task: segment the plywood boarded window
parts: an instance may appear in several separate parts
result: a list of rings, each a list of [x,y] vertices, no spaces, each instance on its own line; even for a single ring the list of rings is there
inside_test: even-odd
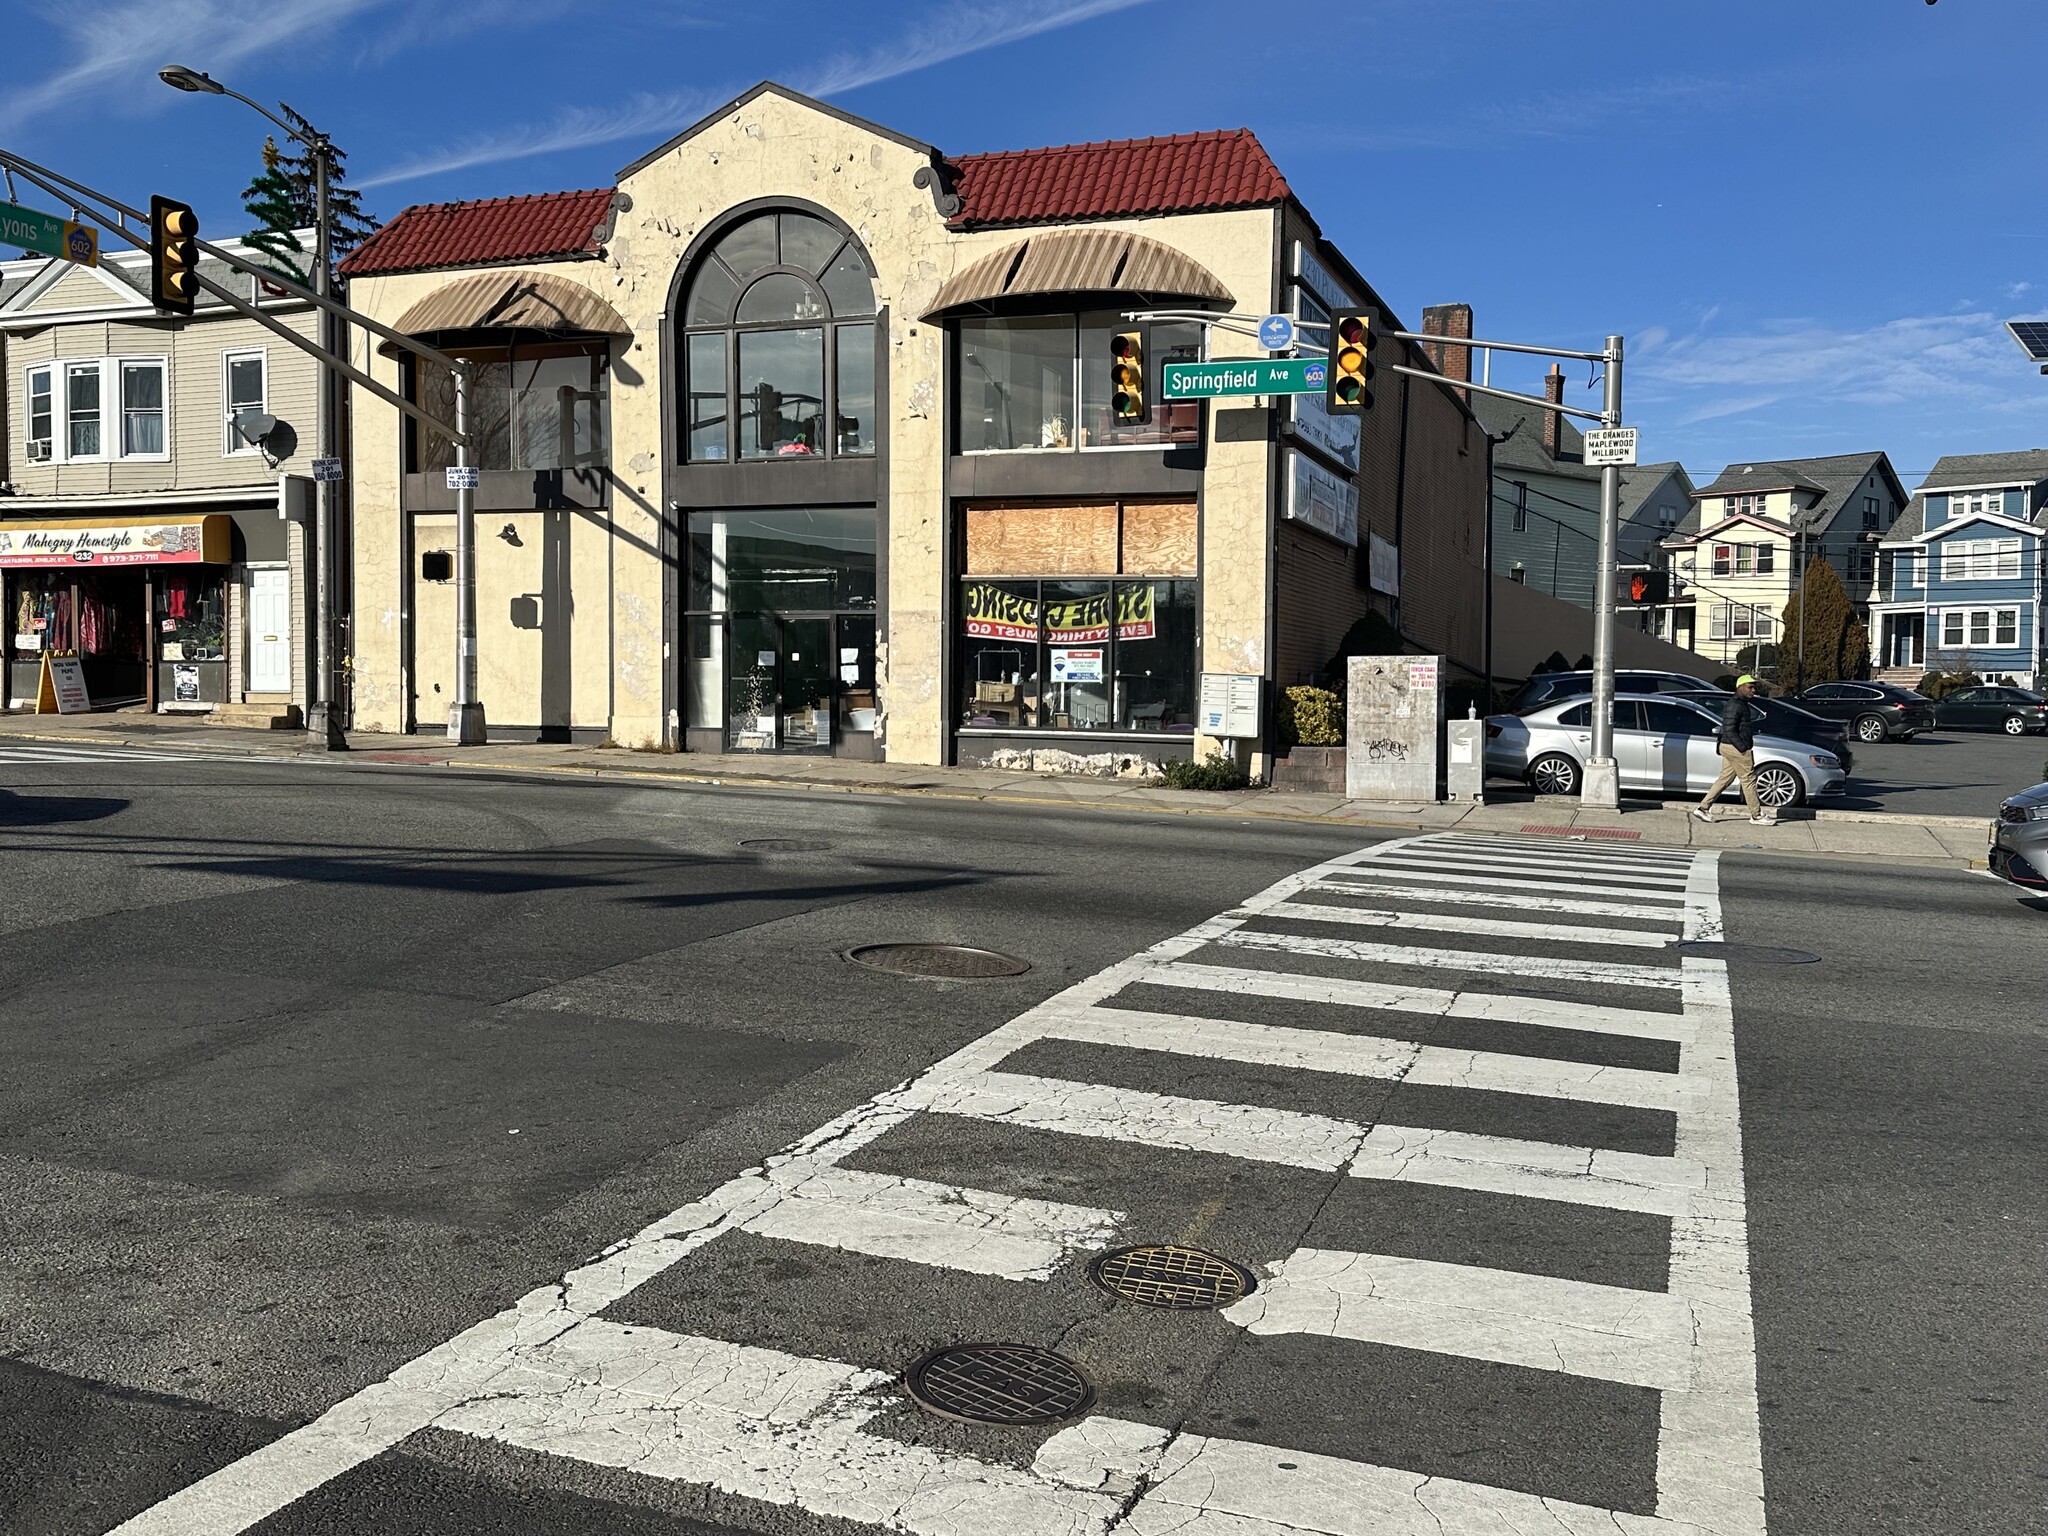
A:
[[[1103,502],[1074,504],[998,503],[972,504],[965,509],[967,575],[1115,575],[1194,576],[1197,572],[1196,508],[1193,503]]]

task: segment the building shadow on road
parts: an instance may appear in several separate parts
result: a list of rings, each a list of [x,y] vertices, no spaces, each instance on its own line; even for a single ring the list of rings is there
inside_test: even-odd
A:
[[[131,802],[123,798],[87,796],[28,796],[0,789],[0,827],[28,827],[97,821],[111,817],[128,808]]]

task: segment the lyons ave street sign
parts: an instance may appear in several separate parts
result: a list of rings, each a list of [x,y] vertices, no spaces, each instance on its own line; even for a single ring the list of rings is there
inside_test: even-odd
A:
[[[0,201],[0,244],[17,246],[26,250],[88,266],[98,266],[99,252],[98,231],[94,226],[60,219],[48,214]]]
[[[1322,358],[1297,359],[1232,359],[1207,363],[1167,363],[1162,366],[1162,398],[1166,400],[1324,393],[1328,367]]]

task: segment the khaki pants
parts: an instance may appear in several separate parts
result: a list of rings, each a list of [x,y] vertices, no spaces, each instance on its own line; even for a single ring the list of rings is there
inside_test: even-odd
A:
[[[1741,752],[1728,743],[1720,743],[1719,749],[1723,767],[1701,803],[1702,809],[1710,809],[1730,783],[1739,781],[1742,794],[1753,817],[1765,814],[1759,801],[1755,781],[1754,752]]]

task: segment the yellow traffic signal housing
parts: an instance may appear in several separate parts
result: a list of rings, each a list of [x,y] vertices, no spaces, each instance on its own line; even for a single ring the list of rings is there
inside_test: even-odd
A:
[[[158,196],[151,196],[151,239],[152,301],[157,309],[190,317],[198,289],[196,270],[199,255],[197,243],[198,221],[191,206]]]
[[[1361,414],[1373,405],[1372,381],[1375,371],[1372,355],[1378,341],[1369,311],[1344,311],[1333,316],[1331,349],[1328,358],[1326,409],[1332,414]]]
[[[1111,404],[1113,417],[1121,423],[1145,419],[1148,410],[1145,398],[1145,367],[1142,332],[1132,331],[1113,335],[1111,342]]]

